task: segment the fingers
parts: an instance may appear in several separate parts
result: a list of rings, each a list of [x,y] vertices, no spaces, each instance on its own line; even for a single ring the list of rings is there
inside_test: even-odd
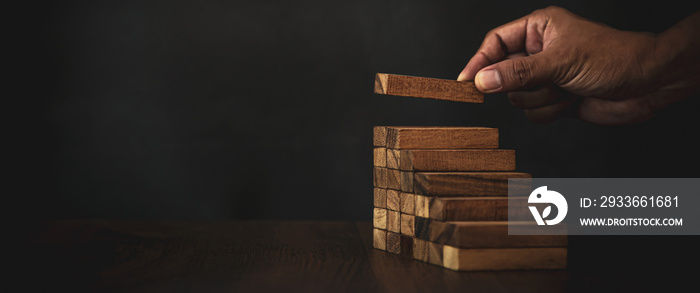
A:
[[[568,95],[565,93],[558,87],[552,85],[548,85],[531,91],[521,91],[508,93],[509,100],[511,101],[511,104],[518,108],[525,109],[532,109],[541,107],[552,104]]]
[[[523,50],[526,31],[526,26],[528,22],[528,16],[526,16],[497,28],[489,32],[486,36],[481,46],[477,52],[470,60],[458,78],[458,80],[474,80],[476,73],[482,68],[500,61],[504,59],[509,53],[513,53]]]
[[[507,92],[526,89],[545,84],[554,83],[558,78],[559,71],[559,66],[556,58],[551,58],[547,52],[543,52],[538,54],[530,56],[505,60],[495,64],[485,67],[476,74],[475,79],[475,84],[478,89],[485,93]]]
[[[498,62],[504,59],[509,54],[523,51],[529,54],[534,54],[542,51],[542,43],[544,30],[548,21],[547,13],[540,10],[519,19],[494,29],[487,34],[481,46],[477,52],[470,60],[457,79],[461,81],[468,80],[474,80],[479,70],[485,67]]]

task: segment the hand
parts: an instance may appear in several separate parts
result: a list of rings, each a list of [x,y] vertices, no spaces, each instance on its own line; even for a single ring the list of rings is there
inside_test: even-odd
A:
[[[697,42],[698,36],[692,32],[700,28],[700,13],[696,13],[662,35],[622,31],[581,18],[564,9],[557,7],[549,7],[497,28],[488,33],[478,51],[459,76],[458,80],[474,80],[478,89],[485,93],[508,92],[512,104],[525,110],[526,115],[533,121],[548,122],[568,113],[588,122],[606,125],[634,123],[650,119],[655,111],[675,102],[682,100],[697,92],[700,84],[700,62]]]

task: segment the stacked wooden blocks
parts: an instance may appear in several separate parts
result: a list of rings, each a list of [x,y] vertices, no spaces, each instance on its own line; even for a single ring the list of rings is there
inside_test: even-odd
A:
[[[530,174],[515,172],[515,151],[499,149],[498,130],[493,128],[473,127],[374,127],[374,247],[383,250],[455,270],[559,269],[566,268],[567,236],[508,236],[508,178],[531,178]],[[510,186],[515,190],[522,190],[524,205],[531,186]]]

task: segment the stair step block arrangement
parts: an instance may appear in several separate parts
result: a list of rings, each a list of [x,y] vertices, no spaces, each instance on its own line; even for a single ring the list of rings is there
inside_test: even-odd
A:
[[[373,128],[373,143],[374,221],[373,242],[374,248],[457,271],[554,269],[565,269],[567,264],[567,236],[522,236],[508,235],[508,178],[531,178],[531,174],[516,172],[515,150],[499,149],[498,129],[482,127],[410,127],[378,126]],[[511,187],[517,198],[512,198],[510,204],[527,204],[527,197],[531,189],[530,183]],[[529,228],[538,229],[534,222],[517,222]]]

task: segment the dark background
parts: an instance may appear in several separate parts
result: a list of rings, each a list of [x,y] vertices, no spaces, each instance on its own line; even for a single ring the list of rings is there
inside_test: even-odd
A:
[[[6,55],[6,140],[8,217],[36,219],[107,218],[188,219],[291,219],[370,220],[372,200],[372,125],[485,126],[500,128],[502,147],[517,150],[518,170],[539,177],[699,177],[697,97],[660,112],[653,121],[631,126],[601,127],[574,120],[561,120],[547,126],[531,123],[501,95],[488,95],[484,105],[373,95],[374,72],[383,72],[454,79],[478,47],[487,30],[554,3],[580,15],[625,30],[660,32],[700,8],[697,1],[655,1],[650,3],[621,1],[355,1],[44,1],[5,6],[5,48],[13,52]]]

